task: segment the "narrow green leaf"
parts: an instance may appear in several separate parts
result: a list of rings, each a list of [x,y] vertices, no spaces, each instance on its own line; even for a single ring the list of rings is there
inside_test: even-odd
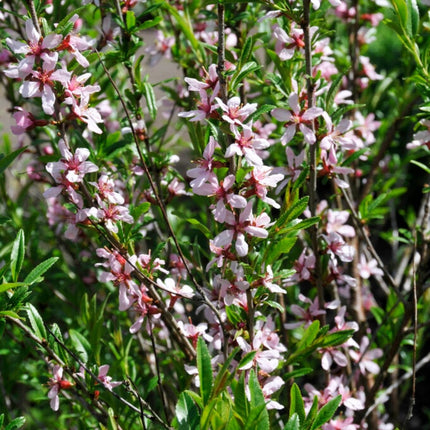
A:
[[[240,370],[244,367],[248,365],[253,361],[257,351],[252,351],[248,353],[242,358],[237,367]]]
[[[267,104],[260,106],[258,109],[246,118],[245,123],[250,123],[251,121],[253,122],[259,118],[262,115],[269,112],[275,108],[276,106],[274,105]]]
[[[151,118],[155,120],[157,112],[157,107],[156,100],[152,85],[148,82],[144,82],[143,85],[143,91],[146,99],[147,105]]]
[[[179,397],[176,407],[175,412],[176,410],[177,427],[176,428],[180,430],[196,430],[200,429],[200,417],[198,409],[192,399],[187,392],[182,392]]]
[[[238,85],[244,80],[246,76],[260,69],[261,65],[260,67],[256,62],[252,61],[243,65],[243,67],[239,68],[235,73],[232,78],[231,83],[231,90],[235,90]]]
[[[129,31],[133,29],[135,27],[136,23],[136,18],[133,10],[127,10],[125,19],[126,23],[126,27]]]
[[[240,417],[241,422],[244,423],[247,419],[249,412],[250,407],[249,402],[246,395],[245,386],[245,372],[242,372],[234,392],[234,410],[238,417]]]
[[[248,37],[245,42],[241,51],[239,61],[239,66],[241,66],[247,62],[249,62],[248,61],[252,54],[253,46],[255,41],[254,37]]]
[[[91,347],[91,346],[87,339],[82,334],[77,331],[73,329],[70,329],[69,332],[70,339],[75,351],[80,358],[82,362],[86,363],[88,360],[88,351],[90,351]]]
[[[307,196],[302,198],[293,204],[282,213],[275,224],[276,228],[280,229],[288,223],[302,214],[308,205],[309,197]]]
[[[30,272],[24,280],[25,283],[30,284],[34,283],[39,281],[41,276],[58,260],[58,257],[51,257],[38,265]]]
[[[200,391],[204,407],[207,404],[211,394],[212,389],[213,375],[212,371],[211,358],[206,344],[202,337],[199,337],[197,345],[197,366],[199,375],[200,383]]]
[[[303,429],[309,429],[312,424],[314,421],[318,411],[318,397],[314,396],[312,405],[310,409],[302,426]]]
[[[278,259],[281,255],[289,252],[296,242],[297,237],[293,236],[294,237],[285,237],[269,247],[266,256],[266,260],[267,264],[271,264]]]
[[[0,293],[2,293],[11,289],[23,286],[27,286],[28,284],[24,282],[15,282],[11,283],[4,283],[0,285]]]
[[[416,0],[408,0],[406,1],[408,13],[408,28],[410,28],[410,35],[413,39],[415,37],[418,31],[419,23],[419,11],[418,6]]]
[[[24,230],[20,229],[16,238],[13,244],[11,255],[11,262],[10,267],[13,281],[16,282],[20,273],[24,259],[25,253],[25,243]]]
[[[284,428],[284,430],[300,430],[300,421],[299,417],[297,413],[294,413],[289,419],[287,423]]]
[[[415,160],[411,160],[411,163],[416,165],[425,171],[426,173],[430,174],[430,167],[429,167],[422,163]]]
[[[268,411],[267,411],[265,399],[261,388],[256,375],[253,368],[251,369],[248,383],[249,385],[251,400],[250,404],[251,408],[247,423],[251,424],[253,429],[258,430],[267,430],[270,428]]]
[[[5,428],[4,430],[14,430],[21,429],[24,425],[26,421],[26,418],[22,416],[12,420]]]
[[[307,327],[301,339],[298,343],[296,347],[298,352],[299,351],[306,348],[313,343],[317,336],[319,331],[320,325],[320,321],[316,320],[312,322],[312,324]]]
[[[318,429],[332,418],[340,404],[342,398],[341,394],[331,400],[321,408],[311,426],[311,430],[316,430]]]
[[[186,221],[194,226],[200,231],[208,238],[212,237],[211,236],[211,233],[209,229],[203,224],[199,221],[193,218],[187,218]]]
[[[342,345],[344,343],[350,338],[351,338],[354,332],[354,330],[341,330],[343,331],[339,331],[328,334],[323,337],[322,338],[322,343],[317,345],[319,346],[317,347],[325,347]]]
[[[304,403],[300,389],[296,383],[294,383],[291,388],[290,393],[290,403],[289,416],[292,417],[296,413],[300,422],[304,422],[306,415],[305,409],[304,407]]]
[[[2,153],[0,156],[0,176],[18,156],[27,149],[27,147],[23,147],[5,156]]]
[[[43,320],[36,308],[30,303],[28,303],[26,307],[28,319],[29,321],[34,334],[40,339],[47,339],[47,335],[46,330],[44,326]]]

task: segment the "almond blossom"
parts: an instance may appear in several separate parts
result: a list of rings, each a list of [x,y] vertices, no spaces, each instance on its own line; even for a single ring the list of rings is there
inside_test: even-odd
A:
[[[48,397],[50,400],[50,406],[53,411],[58,411],[59,407],[59,391],[69,389],[73,385],[70,381],[63,379],[63,368],[59,365],[55,365],[52,370],[53,376],[48,382],[50,389],[48,393]]]
[[[36,29],[31,19],[28,19],[25,23],[25,32],[29,43],[25,43],[6,38],[6,42],[12,51],[16,54],[24,54],[25,58],[21,60],[18,64],[9,66],[9,69],[4,72],[6,76],[17,79],[18,78],[24,79],[31,73],[36,62],[40,60],[43,62],[43,66],[45,66],[45,62],[51,70],[58,60],[58,53],[53,51],[61,41],[62,35],[50,34],[43,38],[41,35]]]
[[[312,129],[312,121],[319,116],[323,114],[323,109],[317,107],[313,107],[306,110],[302,110],[299,104],[299,94],[292,92],[289,97],[289,105],[291,110],[276,108],[271,111],[272,115],[278,120],[286,123],[285,125],[286,129],[281,138],[282,145],[285,145],[292,140],[296,133],[298,127],[301,132],[303,133],[305,141],[310,144],[314,144],[316,141],[316,137],[314,132]]]
[[[244,105],[242,105],[239,97],[236,96],[231,98],[225,104],[221,99],[217,97],[215,99],[219,107],[225,112],[222,116],[224,120],[232,125],[239,125],[243,126],[243,122],[248,118],[248,116],[255,112],[257,108],[257,103],[247,103]]]
[[[214,245],[222,247],[231,243],[235,239],[235,248],[238,256],[242,257],[248,254],[249,247],[245,239],[245,233],[255,237],[266,238],[268,235],[268,231],[264,228],[270,222],[265,218],[260,225],[252,225],[251,222],[253,220],[252,209],[252,202],[248,202],[247,206],[243,210],[238,217],[228,211],[225,220],[229,227],[228,229],[221,232],[214,239]]]

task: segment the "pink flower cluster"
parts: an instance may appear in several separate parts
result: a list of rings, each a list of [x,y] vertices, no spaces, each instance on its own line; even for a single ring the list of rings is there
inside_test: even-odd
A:
[[[4,72],[7,77],[22,81],[19,91],[24,98],[40,98],[43,111],[48,117],[59,119],[65,105],[69,107],[69,113],[65,115],[67,120],[78,119],[87,124],[89,130],[99,134],[103,132],[97,124],[103,122],[100,114],[96,109],[89,106],[91,94],[100,91],[99,85],[84,85],[91,75],[87,73],[77,76],[66,69],[66,62],[71,55],[82,67],[87,68],[90,64],[82,53],[91,48],[91,44],[83,38],[75,34],[71,33],[64,36],[54,33],[42,36],[30,18],[25,22],[26,42],[17,41],[7,38],[6,43],[14,55],[18,57],[18,63],[10,62]],[[37,126],[46,125],[45,118],[36,119],[31,113],[25,111],[21,108],[17,108],[18,112],[14,116],[18,124],[13,128],[14,134],[20,134]],[[80,18],[75,14],[71,19],[72,24]]]

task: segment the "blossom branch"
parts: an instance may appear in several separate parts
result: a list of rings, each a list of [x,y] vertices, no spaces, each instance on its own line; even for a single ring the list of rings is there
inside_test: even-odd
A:
[[[314,94],[315,86],[312,80],[312,50],[310,28],[310,0],[303,0],[303,20],[301,24],[304,36],[305,52],[305,61],[306,77],[308,104],[309,109],[314,108]],[[317,140],[309,149],[310,176],[309,181],[309,206],[312,218],[317,215],[317,194],[318,190],[317,185]],[[319,302],[322,309],[325,303],[324,292],[322,282],[322,274],[318,240],[318,225],[312,225],[310,228],[310,233],[313,252],[315,256],[315,278]],[[311,122],[312,131],[315,132],[315,118]],[[322,325],[325,325],[325,315],[320,316]]]

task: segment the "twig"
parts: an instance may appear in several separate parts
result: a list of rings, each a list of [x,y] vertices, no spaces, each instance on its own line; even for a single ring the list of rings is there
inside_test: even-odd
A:
[[[314,98],[314,93],[315,87],[312,81],[312,56],[310,30],[310,0],[303,0],[303,19],[301,26],[304,34],[305,54],[306,81],[307,87],[308,107],[309,109],[313,107],[315,103]],[[309,206],[312,217],[316,216],[317,200],[317,141],[309,147],[310,167],[310,176],[308,185],[309,189]],[[319,303],[322,309],[325,301],[322,281],[322,274],[318,240],[318,226],[314,225],[310,227],[310,232],[312,247],[315,258],[315,277]],[[322,325],[325,325],[325,315],[320,316]],[[315,120],[312,120],[312,128],[315,132]]]
[[[386,389],[382,391],[380,395],[372,405],[367,408],[365,418],[376,408],[381,404],[385,403],[389,394],[390,394],[404,382],[411,378],[414,372],[413,369],[411,369],[400,377],[400,378]],[[419,371],[421,368],[430,362],[430,353],[429,353],[421,359],[415,366],[415,372]]]
[[[376,251],[367,234],[364,230],[363,224],[361,223],[358,215],[346,191],[342,187],[341,189],[342,193],[352,214],[352,219],[357,231],[358,231],[364,240],[367,246],[368,250],[376,261],[377,261],[378,265],[382,270],[386,279],[395,292],[400,301],[405,305],[405,299],[401,293],[397,285]]]
[[[218,5],[218,46],[217,50],[218,54],[218,61],[217,72],[220,85],[220,90],[221,100],[226,104],[227,98],[227,88],[226,79],[224,74],[225,70],[225,12],[224,5],[220,2]]]
[[[35,7],[34,2],[33,0],[27,0],[28,5],[30,10],[31,17],[34,25],[37,31],[41,36],[42,34],[41,29],[39,24],[37,15]]]
[[[101,64],[119,98],[130,126],[133,137],[139,157],[141,163],[150,185],[167,227],[170,235],[172,238],[179,255],[192,282],[208,307],[213,311],[219,322],[221,327],[223,328],[223,321],[221,315],[214,305],[208,298],[206,294],[195,278],[191,270],[169,220],[165,206],[158,192],[147,165],[144,158],[135,129],[133,125],[131,117],[124,100],[118,87],[103,62],[99,52],[97,52]]]

